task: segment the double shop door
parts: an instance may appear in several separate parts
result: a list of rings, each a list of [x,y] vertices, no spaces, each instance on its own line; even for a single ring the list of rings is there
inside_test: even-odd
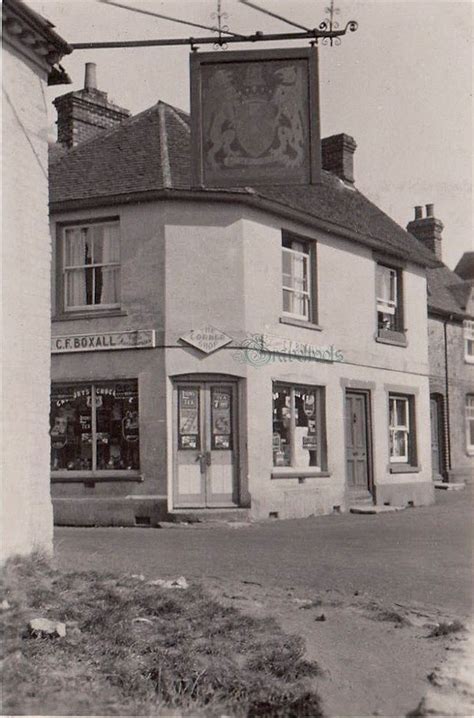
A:
[[[204,381],[179,381],[174,384],[174,452],[173,503],[175,508],[207,508],[230,507],[238,505],[238,400],[237,383],[230,381]]]

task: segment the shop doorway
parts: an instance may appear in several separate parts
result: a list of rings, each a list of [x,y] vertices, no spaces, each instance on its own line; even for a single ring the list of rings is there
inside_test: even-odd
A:
[[[174,420],[173,424],[174,444],[174,466],[173,489],[175,508],[216,508],[235,507],[239,504],[238,487],[238,382],[228,381],[177,381],[174,386]]]
[[[430,414],[431,436],[432,475],[434,480],[441,480],[443,472],[443,420],[443,408],[441,395],[433,394],[430,397]]]
[[[348,489],[354,493],[369,494],[371,485],[370,447],[371,443],[369,413],[369,391],[346,391],[345,398],[345,419],[346,429],[345,433],[346,449],[346,472]]]

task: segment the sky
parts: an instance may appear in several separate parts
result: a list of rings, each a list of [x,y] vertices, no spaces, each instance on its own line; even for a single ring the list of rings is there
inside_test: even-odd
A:
[[[346,34],[339,46],[320,46],[321,136],[344,132],[354,137],[358,145],[355,156],[356,187],[404,227],[414,217],[414,205],[435,204],[435,216],[444,223],[443,260],[453,269],[464,251],[474,250],[472,187],[472,132],[473,4],[470,0],[402,0],[335,0],[340,26],[353,19],[360,23],[357,32]],[[96,62],[99,89],[107,92],[110,100],[136,114],[161,100],[189,111],[189,46],[158,48],[76,50],[62,61],[74,84],[49,88],[49,99],[83,86],[85,62]],[[108,5],[100,0],[27,0],[27,4],[53,22],[58,33],[69,42],[197,37],[211,33]],[[216,0],[120,0],[123,4],[211,26],[215,24]],[[233,32],[292,32],[292,27],[232,0],[222,0],[222,9],[228,16],[225,21]],[[329,0],[253,0],[255,4],[309,27],[317,27],[325,17]],[[51,134],[55,138],[55,110],[51,103]],[[305,45],[304,40],[277,44],[288,47]],[[231,49],[255,49],[256,45],[233,45]],[[276,47],[275,43],[261,43],[258,47]]]

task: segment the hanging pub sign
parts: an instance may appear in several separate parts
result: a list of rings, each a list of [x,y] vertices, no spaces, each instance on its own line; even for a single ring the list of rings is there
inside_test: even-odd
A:
[[[273,184],[306,184],[319,182],[321,163],[320,148],[319,103],[317,47],[258,51],[241,51],[221,53],[192,53],[190,58],[193,165],[193,184],[213,187]]]

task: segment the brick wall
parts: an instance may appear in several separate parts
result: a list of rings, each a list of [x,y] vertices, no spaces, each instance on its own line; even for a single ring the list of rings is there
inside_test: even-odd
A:
[[[474,392],[474,365],[464,362],[464,347],[463,328],[461,323],[449,321],[447,325],[448,371],[449,415],[451,462],[451,469],[448,474],[452,480],[460,479],[467,480],[473,476],[474,470],[474,457],[468,455],[466,449],[466,434],[465,411],[466,394]],[[430,382],[430,392],[440,394],[443,398],[446,406],[445,359],[443,319],[431,316],[428,322],[429,350]]]
[[[47,113],[45,99],[46,77],[6,44],[2,52],[4,97],[3,104],[3,239],[2,252],[3,274],[3,315],[2,320],[3,342],[2,362],[3,378],[2,437],[3,480],[2,521],[3,533],[2,552],[3,558],[16,553],[26,553],[36,547],[49,552],[52,548],[52,515],[49,476],[50,315],[50,239],[48,226],[47,147]]]
[[[58,142],[69,147],[74,146],[95,136],[105,130],[116,126],[129,117],[130,113],[126,110],[108,101],[107,93],[93,89],[84,89],[79,91],[68,93],[59,97],[54,101],[58,114],[57,124],[58,128]]]

